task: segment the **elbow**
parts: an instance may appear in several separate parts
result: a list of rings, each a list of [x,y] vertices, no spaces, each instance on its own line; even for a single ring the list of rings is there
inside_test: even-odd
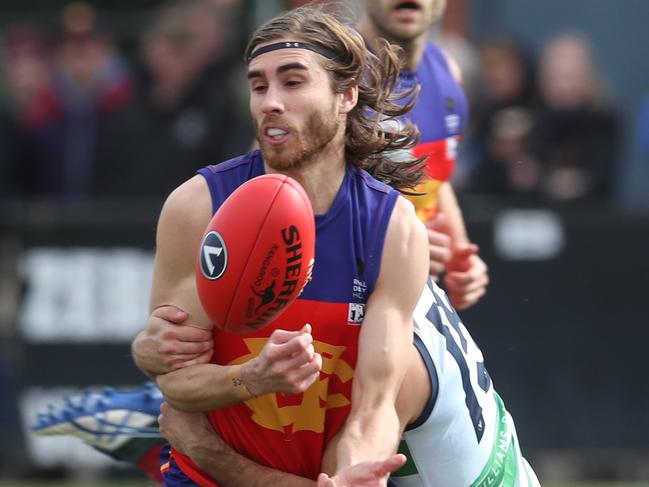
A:
[[[173,373],[166,374],[157,376],[156,382],[162,393],[166,402],[175,409],[187,412],[199,412],[200,410],[190,396],[190,390],[186,387],[187,381]]]

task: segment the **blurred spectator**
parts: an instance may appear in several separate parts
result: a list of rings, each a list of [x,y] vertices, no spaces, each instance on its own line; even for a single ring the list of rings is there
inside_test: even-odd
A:
[[[5,64],[5,77],[9,94],[16,104],[17,140],[15,151],[11,155],[16,186],[20,194],[29,197],[46,197],[77,200],[92,196],[96,185],[96,163],[101,140],[112,118],[126,103],[131,94],[132,80],[124,63],[118,55],[111,36],[99,23],[92,6],[82,3],[72,3],[65,8],[52,39],[49,70],[44,49],[36,36],[29,37],[14,33],[5,38],[6,55],[13,61]]]
[[[20,158],[22,144],[21,135],[37,129],[53,117],[55,108],[43,33],[34,25],[17,25],[10,28],[3,37],[0,59],[0,145],[0,194],[17,196],[24,192],[23,182],[27,171],[26,164]]]
[[[479,54],[480,79],[472,100],[471,123],[467,145],[468,149],[464,153],[464,164],[469,166],[472,191],[476,192],[514,195],[535,194],[540,178],[540,169],[530,150],[531,134],[534,127],[533,111],[536,100],[535,77],[531,58],[523,47],[513,39],[502,37],[494,37],[482,44]]]
[[[541,96],[541,105],[537,115],[537,127],[535,131],[535,152],[543,171],[541,190],[550,200],[561,202],[609,199],[614,185],[614,180],[617,174],[620,136],[619,117],[608,98],[603,80],[594,60],[592,50],[586,39],[579,35],[567,33],[556,36],[545,47],[542,53],[539,69],[539,88]]]
[[[112,131],[111,143],[103,152],[105,160],[102,164],[102,194],[135,198],[162,199],[181,182],[193,176],[196,170],[205,165],[220,162],[246,150],[252,144],[252,134],[240,92],[242,66],[239,46],[230,44],[227,28],[230,24],[229,11],[208,0],[182,0],[166,4],[157,12],[142,38],[140,52],[143,66],[138,80],[137,95]]]

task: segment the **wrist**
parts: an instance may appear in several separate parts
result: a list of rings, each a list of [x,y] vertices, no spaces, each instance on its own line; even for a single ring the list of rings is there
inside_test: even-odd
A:
[[[239,399],[243,401],[256,397],[256,395],[249,388],[247,383],[242,376],[243,365],[233,365],[229,367],[228,374],[228,379],[234,395]]]

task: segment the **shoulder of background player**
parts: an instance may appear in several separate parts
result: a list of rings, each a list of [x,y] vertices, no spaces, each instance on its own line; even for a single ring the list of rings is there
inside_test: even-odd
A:
[[[459,63],[445,50],[440,48],[442,53],[446,60],[451,73],[456,81],[461,84],[463,83],[463,78],[461,69]]]

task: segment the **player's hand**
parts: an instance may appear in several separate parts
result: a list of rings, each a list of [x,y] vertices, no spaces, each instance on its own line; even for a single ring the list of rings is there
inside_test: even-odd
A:
[[[430,267],[430,275],[436,282],[440,275],[446,270],[448,262],[452,259],[452,241],[446,217],[443,213],[438,213],[435,218],[426,223],[429,245]]]
[[[319,373],[322,367],[322,359],[320,354],[316,353],[313,344],[313,338],[311,334],[311,325],[307,324],[299,331],[275,330],[257,357],[244,364],[241,369],[241,377],[248,390],[255,396],[263,395],[269,393],[278,393],[297,394],[303,392],[319,377]]]
[[[152,313],[145,330],[137,335],[132,345],[133,355],[138,366],[152,375],[164,374],[187,366],[209,362],[213,349],[213,340],[211,331],[185,323],[189,315],[175,306],[167,305],[156,308]]]
[[[174,448],[184,454],[193,458],[199,452],[211,451],[214,452],[226,447],[225,443],[212,427],[205,413],[191,413],[179,411],[171,406],[167,403],[163,402],[160,407],[160,414],[158,418],[160,432],[169,442]]]
[[[447,272],[444,278],[444,283],[450,300],[453,306],[459,310],[465,309],[473,305],[486,293],[486,289],[489,283],[488,270],[487,266],[478,254],[479,247],[474,244],[464,244],[458,245],[454,248],[453,257],[449,263]]]
[[[322,473],[318,476],[317,483],[317,487],[385,487],[387,484],[387,479],[389,474],[395,471],[405,464],[407,458],[402,454],[395,454],[384,460],[372,461],[365,461],[351,466],[333,477],[329,477],[326,473]]]

